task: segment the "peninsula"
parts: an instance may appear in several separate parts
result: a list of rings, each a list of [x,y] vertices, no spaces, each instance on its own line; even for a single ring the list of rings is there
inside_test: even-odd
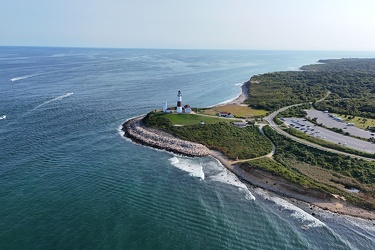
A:
[[[328,109],[334,111],[339,110],[337,99],[339,98],[350,106],[349,98],[343,96],[351,95],[351,102],[356,95],[347,89],[358,89],[364,93],[375,93],[375,77],[370,69],[375,67],[375,60],[365,59],[324,60],[324,64],[303,66],[301,71],[277,72],[254,76],[242,85],[242,95],[229,103],[209,108],[193,108],[185,115],[180,92],[178,93],[177,108],[150,112],[145,116],[136,117],[125,122],[122,128],[125,136],[141,144],[192,157],[212,156],[219,160],[224,166],[248,183],[274,192],[280,195],[309,203],[312,207],[317,207],[339,213],[375,220],[375,168],[374,155],[335,145],[335,149],[324,140],[313,137],[306,139],[307,133],[301,133],[282,121],[286,117],[308,119],[305,109]],[[355,103],[357,109],[348,109],[346,113],[340,111],[339,115],[357,115],[369,120],[372,116],[367,114],[366,110],[375,107],[371,94],[367,98],[359,97],[365,108],[358,108],[359,104]],[[367,80],[367,84],[354,84],[349,78]],[[216,114],[229,114],[235,118],[219,117]],[[349,77],[337,80],[336,76],[344,74]],[[335,89],[343,84],[347,87]],[[334,77],[338,82],[331,81]]]

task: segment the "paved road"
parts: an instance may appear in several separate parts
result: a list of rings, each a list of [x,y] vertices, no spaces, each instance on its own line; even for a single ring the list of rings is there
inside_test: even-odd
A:
[[[303,104],[295,104],[297,105],[293,105],[282,108],[272,113],[268,116],[264,118],[270,125],[270,127],[279,133],[295,141],[305,145],[319,149],[326,151],[349,156],[366,160],[371,161],[375,161],[374,159],[359,156],[347,153],[332,149],[324,147],[314,143],[303,140],[297,137],[291,135],[282,130],[279,126],[275,124],[273,120],[276,115],[281,112],[285,110],[294,106],[298,106]]]

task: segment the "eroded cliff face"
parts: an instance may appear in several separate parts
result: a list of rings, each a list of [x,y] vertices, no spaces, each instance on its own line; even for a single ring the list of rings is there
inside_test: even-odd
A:
[[[237,165],[233,167],[233,172],[239,176],[253,185],[259,187],[272,191],[276,193],[284,196],[296,198],[303,201],[310,202],[312,198],[318,201],[331,201],[336,198],[332,195],[315,189],[303,187],[287,180],[281,177],[274,175],[263,170],[258,169],[254,167],[247,167],[246,170]]]

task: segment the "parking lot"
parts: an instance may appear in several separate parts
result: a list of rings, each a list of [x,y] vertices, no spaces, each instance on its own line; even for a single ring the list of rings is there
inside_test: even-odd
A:
[[[311,136],[331,142],[339,144],[350,148],[369,153],[375,153],[375,144],[359,139],[354,138],[337,133],[332,131],[328,129],[322,128],[304,119],[300,118],[282,118],[283,122],[290,127],[297,129]],[[329,115],[324,114],[327,116]],[[345,123],[342,124],[345,125]]]
[[[353,126],[349,126],[344,122],[340,122],[329,116],[331,114],[327,113],[322,112],[324,111],[312,110],[306,110],[307,114],[307,116],[311,118],[312,120],[315,116],[317,118],[317,122],[318,124],[322,123],[325,126],[329,128],[339,128],[343,129],[344,132],[348,132],[352,135],[363,138],[368,139],[372,137],[374,137],[374,132],[366,131],[359,128]]]

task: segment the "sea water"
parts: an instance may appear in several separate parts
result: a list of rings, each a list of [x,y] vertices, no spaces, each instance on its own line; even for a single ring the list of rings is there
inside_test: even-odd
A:
[[[361,52],[252,51],[166,50],[136,49],[102,49],[15,47],[0,47],[0,118],[0,157],[0,249],[375,249],[375,229],[373,222],[316,210],[313,217],[307,204],[297,204],[261,189],[247,186],[212,157],[190,158],[135,144],[123,138],[119,128],[125,120],[162,107],[163,100],[174,105],[178,89],[183,93],[183,103],[196,107],[206,107],[232,99],[241,93],[240,85],[254,75],[273,71],[296,70],[302,65],[313,63],[320,59],[350,57],[374,57],[375,53]]]

